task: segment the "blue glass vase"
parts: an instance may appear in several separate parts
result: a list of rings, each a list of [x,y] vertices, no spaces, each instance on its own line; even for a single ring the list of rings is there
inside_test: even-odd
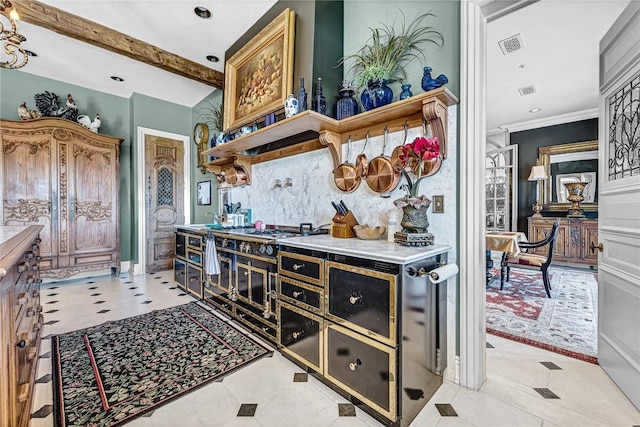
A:
[[[355,98],[353,98],[354,92],[349,84],[345,81],[343,81],[343,88],[339,91],[340,97],[337,102],[337,106],[336,119],[340,120],[357,114],[359,113],[359,107],[357,102]]]
[[[387,81],[383,79],[381,80],[374,80],[369,82],[366,89],[361,93],[361,100],[363,107],[366,111],[391,103],[393,98],[393,91],[386,85]]]
[[[402,84],[401,87],[402,91],[400,95],[399,94],[399,99],[402,100],[410,97],[414,95],[413,94],[410,90],[411,86],[411,84]]]

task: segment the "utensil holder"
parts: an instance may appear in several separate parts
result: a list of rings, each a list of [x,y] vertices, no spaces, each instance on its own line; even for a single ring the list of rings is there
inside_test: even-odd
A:
[[[351,211],[348,211],[346,215],[343,215],[336,213],[332,219],[331,236],[338,238],[352,238],[356,237],[353,227],[359,224],[357,220]]]

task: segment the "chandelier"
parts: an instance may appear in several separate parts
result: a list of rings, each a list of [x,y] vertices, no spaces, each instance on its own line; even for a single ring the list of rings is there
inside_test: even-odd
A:
[[[0,43],[2,43],[4,48],[0,62],[0,67],[5,68],[10,68],[15,69],[23,67],[28,62],[28,56],[26,51],[20,44],[27,39],[18,33],[17,25],[16,21],[19,20],[19,15],[9,0],[0,0]]]

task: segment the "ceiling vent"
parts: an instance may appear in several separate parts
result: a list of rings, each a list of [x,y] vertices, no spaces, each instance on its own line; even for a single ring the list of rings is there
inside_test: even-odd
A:
[[[518,89],[519,92],[521,96],[529,95],[533,94],[537,92],[535,85],[530,85]]]
[[[498,42],[503,54],[506,55],[522,49],[524,48],[524,44],[522,38],[520,34],[515,35],[510,37],[502,40]]]

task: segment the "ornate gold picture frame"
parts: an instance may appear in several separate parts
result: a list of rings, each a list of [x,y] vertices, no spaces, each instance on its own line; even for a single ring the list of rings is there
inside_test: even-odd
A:
[[[224,109],[224,130],[228,131],[252,122],[265,115],[282,108],[287,96],[292,91],[293,79],[293,64],[295,13],[287,8],[230,58],[226,61],[225,70]]]

